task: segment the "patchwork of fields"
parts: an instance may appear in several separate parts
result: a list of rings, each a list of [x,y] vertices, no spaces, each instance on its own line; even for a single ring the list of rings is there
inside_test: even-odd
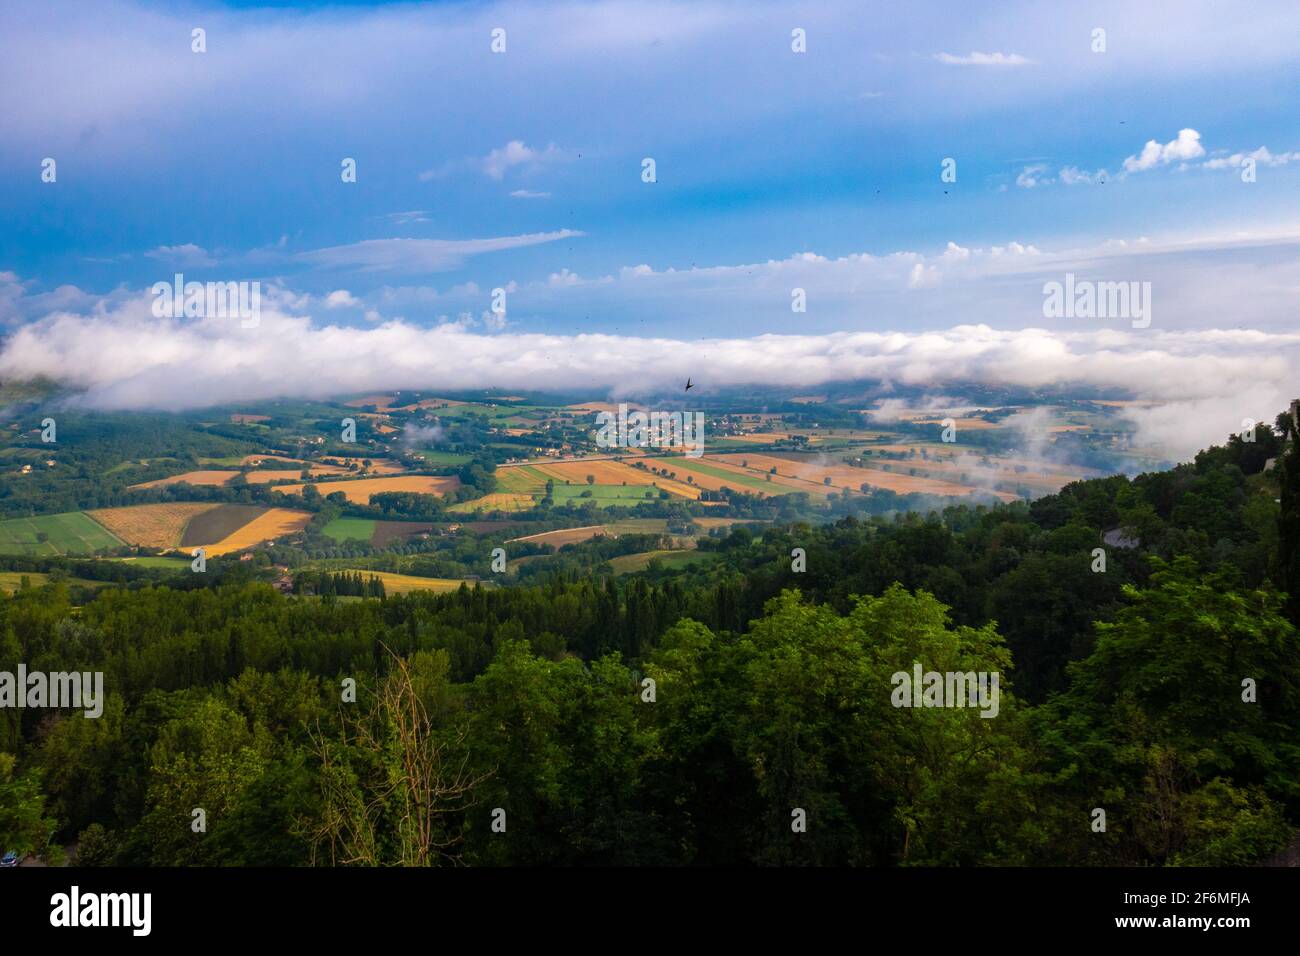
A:
[[[323,533],[339,542],[355,541],[383,548],[423,532],[430,532],[435,528],[432,524],[421,522],[391,521],[352,517],[341,517],[335,519],[324,527]]]
[[[35,556],[84,555],[131,546],[185,550],[202,546],[211,555],[224,554],[275,539],[302,529],[311,520],[310,512],[260,506],[189,502],[175,502],[76,512],[0,521],[0,554],[25,554]],[[170,558],[132,557],[143,566],[161,567],[176,559]]]
[[[389,492],[405,492],[436,495],[441,495],[460,487],[460,480],[456,477],[443,477],[411,475],[399,477],[364,478],[351,480],[325,481],[313,483],[323,497],[337,491],[342,491],[349,501],[360,504],[369,504],[372,495]],[[277,486],[272,490],[288,494],[299,494],[306,485],[300,484]]]
[[[222,506],[214,503],[186,503],[174,502],[98,510],[86,512],[125,543],[163,549],[176,547],[184,543],[183,539],[193,520]]]

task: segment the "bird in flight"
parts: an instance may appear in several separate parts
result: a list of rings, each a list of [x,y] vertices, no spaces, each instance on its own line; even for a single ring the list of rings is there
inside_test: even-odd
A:
[[[689,377],[688,376],[688,380],[685,386],[685,390],[689,391],[689,389],[693,387],[692,383]]]

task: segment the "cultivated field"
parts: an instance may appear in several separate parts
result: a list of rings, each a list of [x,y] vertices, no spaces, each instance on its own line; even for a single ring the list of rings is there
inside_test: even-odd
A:
[[[586,484],[587,475],[594,477],[596,484],[613,486],[632,485],[654,485],[680,497],[695,499],[699,498],[699,489],[681,480],[675,481],[623,463],[605,460],[546,463],[530,466],[537,472],[559,485],[567,480],[575,484]]]
[[[386,547],[395,542],[401,541],[413,535],[425,532],[433,532],[434,526],[430,524],[420,522],[379,520],[375,522],[375,527],[371,542],[376,547]]]
[[[448,592],[457,590],[463,583],[467,583],[472,587],[475,582],[463,582],[457,579],[428,578],[402,574],[364,569],[352,569],[344,572],[350,574],[359,573],[364,578],[377,577],[383,582],[387,595],[402,594],[418,591]]]
[[[44,573],[22,571],[18,572],[0,572],[0,592],[13,593],[21,589],[25,579],[28,586],[32,588],[38,588],[49,582],[49,575]],[[107,582],[101,582],[78,578],[65,578],[67,584],[89,587],[103,587],[108,586]]]
[[[479,498],[459,503],[450,507],[447,511],[463,515],[477,511],[516,511],[527,510],[533,507],[536,503],[532,495],[528,494],[506,493],[493,493]]]
[[[697,487],[715,491],[727,487],[737,491],[745,491],[760,495],[779,495],[789,492],[775,479],[770,482],[762,475],[736,465],[732,466],[714,455],[699,459],[683,458],[660,459],[662,466],[683,476],[687,473],[691,474]]]
[[[399,474],[405,470],[401,465],[389,459],[381,458],[368,458],[372,462],[368,472],[375,475],[384,475]],[[320,460],[333,467],[333,473],[348,474],[348,466],[356,463],[358,472],[364,468],[363,462],[368,459],[366,457],[354,458],[325,457]]]
[[[183,483],[195,486],[219,486],[231,481],[238,473],[237,471],[223,470],[197,470],[161,479],[135,484],[128,486],[131,490],[170,486]]]
[[[509,541],[549,545],[557,548],[605,536],[611,532],[603,524],[583,527],[557,530],[516,538]]]
[[[780,482],[788,487],[824,494],[830,490],[859,489],[863,483],[894,491],[900,494],[917,493],[957,497],[970,495],[975,489],[949,481],[855,467],[835,462],[762,455],[729,454],[715,457],[706,455],[706,460],[736,467],[746,462],[751,473],[762,474],[775,467],[774,482]],[[824,482],[829,476],[830,484]]]
[[[232,504],[208,505],[206,510],[197,515],[188,523],[180,540],[181,547],[189,548],[202,546],[209,547],[225,539],[270,509],[261,506]]]
[[[452,491],[461,486],[458,477],[413,476],[368,478],[313,483],[321,495],[326,496],[336,491],[342,491],[350,502],[368,504],[373,495],[388,492],[404,492],[439,495]],[[305,484],[277,486],[274,491],[292,494],[300,494]]]
[[[313,516],[310,512],[276,508],[267,510],[224,538],[206,548],[208,555],[220,555],[240,550],[302,530],[310,521]]]
[[[615,557],[609,562],[617,575],[645,570],[656,559],[666,568],[674,569],[712,561],[721,557],[715,552],[703,552],[695,550],[658,550]]]
[[[172,548],[181,544],[194,521],[225,506],[213,503],[174,502],[170,503],[141,505],[91,511],[86,513],[119,538],[131,544],[159,548]]]
[[[340,542],[349,541],[360,541],[364,543],[370,543],[374,535],[376,520],[367,518],[349,517],[340,517],[331,521],[322,529],[324,534]]]
[[[58,514],[0,521],[0,554],[29,554],[37,556],[50,556],[67,554],[78,555],[91,554],[98,550],[122,547],[126,542],[115,535],[82,512],[70,512]]]
[[[277,481],[300,480],[301,474],[301,469],[266,469],[246,472],[246,481],[250,484],[263,484]],[[311,469],[311,475],[334,475],[342,473],[342,469],[323,469],[318,466]]]

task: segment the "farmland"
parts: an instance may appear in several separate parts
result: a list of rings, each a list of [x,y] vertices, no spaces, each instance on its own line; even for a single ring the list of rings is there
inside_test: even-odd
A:
[[[747,467],[750,474],[761,475],[774,467],[773,481],[801,490],[823,494],[832,489],[846,489],[858,490],[863,483],[901,493],[918,493],[949,496],[967,496],[975,489],[949,481],[854,467],[837,462],[831,463],[823,455],[815,460],[767,455],[728,454],[716,457],[708,456],[705,460],[735,467]]]
[[[533,495],[509,493],[491,493],[480,498],[459,503],[450,507],[449,512],[456,514],[468,514],[478,511],[520,511],[527,510],[535,506],[536,502]]]
[[[591,460],[540,464],[531,466],[532,470],[555,482],[557,487],[565,481],[585,484],[588,476],[595,478],[595,485],[620,486],[625,485],[656,486],[680,497],[695,499],[699,498],[699,489],[682,481],[676,481],[620,462],[607,460]]]
[[[86,512],[118,538],[131,544],[157,548],[172,548],[182,543],[192,522],[196,519],[221,507],[211,503],[192,503],[183,502],[132,506]]]
[[[611,532],[603,524],[583,527],[564,529],[536,534],[509,540],[513,542],[526,542],[532,544],[543,544],[559,548],[565,545],[577,543],[605,536]]]
[[[313,483],[321,495],[326,496],[337,491],[343,492],[348,501],[360,504],[369,504],[372,495],[389,492],[402,492],[437,495],[441,495],[454,490],[460,486],[459,478],[411,475],[400,477],[368,478]],[[305,484],[276,486],[274,491],[291,494],[301,494]]]
[[[432,530],[432,525],[421,522],[391,521],[352,517],[342,517],[335,519],[325,526],[323,533],[339,542],[356,541],[382,548],[401,541],[415,534]]]
[[[35,556],[74,555],[87,555],[99,550],[107,550],[122,547],[126,542],[82,512],[65,513],[0,521],[0,554],[27,554]]]
[[[376,523],[374,519],[351,517],[340,517],[329,522],[323,529],[323,533],[339,542],[350,541],[359,541],[369,544],[374,535]]]
[[[44,573],[22,571],[24,572],[0,572],[0,592],[7,593],[13,593],[23,587],[24,583],[33,588],[38,588],[50,582],[50,575]],[[105,582],[94,581],[77,578],[64,578],[68,584],[86,587],[102,587],[106,586]]]
[[[443,466],[458,467],[467,463],[473,459],[471,455],[463,453],[457,453],[435,449],[423,449],[412,453],[421,458],[429,465],[439,467]]]
[[[465,582],[472,587],[476,582],[457,579],[429,578],[381,571],[349,569],[346,573],[362,575],[364,578],[377,577],[383,582],[386,593],[390,595],[424,591],[443,593],[456,590]]]
[[[654,560],[667,569],[675,569],[715,561],[719,556],[714,552],[706,552],[693,550],[659,550],[620,556],[611,559],[610,563],[617,575],[646,570]]]
[[[227,504],[216,506],[207,506],[206,510],[194,517],[185,528],[180,543],[183,547],[209,546],[222,541],[268,510],[262,506]]]
[[[302,530],[312,518],[310,512],[276,508],[268,509],[206,549],[210,555],[220,555],[246,548]]]
[[[129,486],[132,490],[164,487],[183,483],[195,486],[219,486],[232,480],[238,473],[237,471],[209,470],[196,470],[162,479],[140,483]]]
[[[356,479],[348,481],[316,481],[315,486],[321,496],[341,492],[357,505],[369,505],[371,496],[388,492],[407,492],[415,494],[445,494],[460,488],[460,479],[456,477],[435,477],[428,475],[408,475],[403,477],[377,477],[373,479]],[[274,490],[287,494],[303,494],[304,484],[280,485]]]

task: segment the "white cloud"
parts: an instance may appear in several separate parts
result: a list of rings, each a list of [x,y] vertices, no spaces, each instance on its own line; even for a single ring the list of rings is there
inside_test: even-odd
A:
[[[536,199],[549,198],[552,193],[543,191],[533,191],[525,189],[517,189],[510,192],[510,196],[515,198],[530,199]]]
[[[1094,172],[1079,169],[1073,166],[1065,166],[1060,169],[1058,176],[1061,183],[1066,186],[1079,185],[1090,185],[1102,183],[1110,176],[1105,169],[1099,169]]]
[[[1065,332],[1040,328],[1001,330],[981,324],[926,331],[839,332],[821,335],[792,334],[694,340],[597,334],[569,335],[501,332],[502,318],[485,311],[480,318],[492,335],[472,333],[469,319],[426,328],[396,319],[362,328],[318,324],[287,309],[292,295],[271,289],[256,330],[225,319],[173,320],[153,318],[146,293],[110,309],[80,314],[61,312],[13,331],[0,351],[0,378],[48,376],[85,391],[81,401],[95,407],[180,409],[289,395],[309,398],[380,389],[469,389],[490,386],[537,389],[606,388],[613,394],[675,386],[689,374],[699,376],[701,354],[708,354],[709,382],[719,386],[756,383],[800,387],[854,379],[885,380],[928,387],[976,382],[1032,387],[1075,385],[1124,390],[1183,409],[1148,416],[1144,424],[1165,442],[1176,441],[1181,453],[1222,437],[1245,417],[1271,415],[1300,393],[1300,333],[1221,329],[1194,332],[1091,328]]]
[[[193,243],[172,246],[161,245],[144,253],[145,257],[165,262],[173,266],[210,266],[216,264],[216,259],[209,254],[205,249]]]
[[[1201,145],[1199,132],[1190,128],[1181,129],[1175,139],[1162,145],[1155,140],[1149,140],[1138,155],[1126,158],[1122,164],[1126,172],[1140,172],[1177,161],[1185,161],[1197,158],[1205,154],[1205,148]]]
[[[347,290],[342,289],[333,291],[326,296],[324,302],[325,306],[331,309],[357,307],[362,303]]]
[[[297,256],[299,260],[319,267],[373,271],[403,271],[407,272],[444,271],[457,268],[469,257],[486,253],[535,245],[583,235],[580,231],[565,229],[552,232],[483,239],[459,240],[424,239],[392,239],[370,240],[302,253]]]
[[[1022,172],[1016,177],[1016,185],[1022,188],[1033,188],[1041,184],[1049,184],[1053,182],[1051,178],[1045,176],[1048,168],[1046,164],[1034,164],[1023,168]]]
[[[1257,165],[1268,166],[1283,166],[1300,159],[1300,152],[1285,152],[1273,155],[1264,145],[1257,149],[1248,153],[1240,152],[1225,156],[1216,157],[1205,162],[1203,166],[1208,169],[1219,169],[1240,167],[1248,160],[1255,160]]]
[[[491,178],[498,180],[502,179],[507,171],[516,166],[523,166],[533,168],[543,164],[562,160],[566,154],[551,143],[545,149],[540,150],[529,147],[520,140],[512,140],[502,147],[494,149],[481,160],[482,171]]]
[[[971,66],[986,66],[999,67],[1028,65],[1035,62],[1017,53],[1006,54],[999,52],[987,53],[974,51],[966,55],[955,55],[943,52],[934,55],[934,59],[948,65]]]
[[[912,289],[919,289],[935,285],[939,280],[939,274],[935,265],[927,266],[920,262],[916,262],[912,267],[908,275],[907,286]]]
[[[429,222],[427,210],[412,210],[408,211],[397,212],[388,214],[385,218],[396,225],[404,225],[412,223],[422,223]]]

